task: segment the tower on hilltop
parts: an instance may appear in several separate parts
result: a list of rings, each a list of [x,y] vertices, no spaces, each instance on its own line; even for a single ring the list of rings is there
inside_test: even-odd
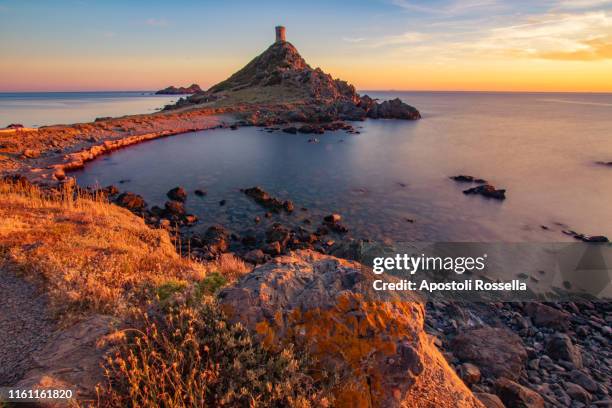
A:
[[[286,30],[284,26],[276,26],[275,29],[276,37],[276,41],[277,43],[286,41]]]

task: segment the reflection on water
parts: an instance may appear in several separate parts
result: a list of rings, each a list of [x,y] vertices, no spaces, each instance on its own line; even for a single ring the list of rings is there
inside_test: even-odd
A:
[[[612,95],[570,95],[467,93],[400,93],[399,97],[419,108],[424,116],[421,121],[370,120],[354,124],[361,127],[361,134],[354,135],[338,132],[322,134],[318,144],[307,143],[310,136],[263,132],[255,128],[198,132],[150,142],[120,151],[90,164],[76,175],[80,185],[115,184],[122,179],[132,180],[120,187],[143,195],[150,204],[162,205],[170,188],[181,185],[188,189],[205,188],[209,194],[202,198],[190,195],[186,208],[201,217],[201,228],[217,222],[240,232],[254,225],[253,218],[265,212],[241,193],[239,189],[259,185],[280,198],[293,200],[298,210],[294,215],[282,217],[297,223],[308,217],[315,225],[329,212],[341,212],[353,236],[404,241],[562,241],[571,239],[561,234],[560,222],[582,233],[612,236],[612,218],[608,207],[612,197],[612,169],[592,164],[598,160],[612,161],[612,108],[604,105],[578,105],[545,102],[545,98],[573,99],[601,104],[612,103]],[[487,179],[497,187],[507,189],[507,199],[502,202],[462,194],[461,190],[470,187],[447,179],[457,174],[468,174]],[[398,94],[372,94],[387,98]],[[224,207],[217,204],[222,199],[228,200]]]
[[[0,93],[0,128],[13,123],[19,123],[29,127],[36,127],[57,124],[66,124],[92,121],[96,118],[108,116],[114,117],[132,114],[150,113],[177,99],[177,96],[159,95],[153,95],[149,92],[51,92],[47,93]]]

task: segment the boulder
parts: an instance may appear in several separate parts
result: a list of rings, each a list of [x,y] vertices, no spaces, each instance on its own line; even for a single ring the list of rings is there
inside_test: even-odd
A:
[[[247,262],[254,264],[260,264],[265,262],[266,261],[266,257],[264,253],[261,249],[256,249],[249,251],[243,255],[243,259]]]
[[[145,201],[141,196],[131,192],[126,192],[121,194],[117,198],[116,203],[119,205],[132,211],[141,211],[145,209],[147,205]]]
[[[554,360],[561,360],[571,362],[575,368],[582,368],[583,365],[581,353],[577,346],[574,345],[568,335],[561,333],[555,333],[546,341],[545,350],[546,354]]]
[[[543,398],[536,392],[532,390],[506,378],[501,378],[495,382],[496,393],[507,407],[518,408],[544,408],[545,404]]]
[[[481,373],[479,368],[473,364],[469,363],[462,363],[459,368],[459,374],[462,380],[467,384],[474,384],[479,382],[481,378]]]
[[[591,401],[592,397],[590,393],[588,392],[582,387],[580,385],[569,382],[565,382],[565,390],[569,397],[573,400],[581,402],[587,404]]]
[[[255,269],[231,287],[224,289],[219,295],[221,307],[232,322],[239,322],[249,329],[263,346],[274,351],[291,344],[308,351],[312,357],[315,372],[329,370],[340,375],[339,384],[333,391],[336,398],[335,405],[339,407],[369,406],[378,407],[483,407],[456,375],[424,330],[424,308],[422,303],[406,293],[375,292],[371,287],[376,275],[362,265],[305,249],[279,257]]]
[[[474,393],[474,394],[486,408],[506,408],[505,406],[498,396],[493,394],[487,393],[483,393],[477,392],[479,393]]]
[[[592,393],[596,392],[598,389],[598,383],[589,375],[579,370],[572,370],[569,377],[572,382],[579,385],[588,391]]]
[[[172,200],[181,202],[185,202],[187,198],[187,193],[183,187],[178,186],[172,189],[167,192],[167,196]]]
[[[502,376],[515,380],[519,378],[527,358],[527,353],[519,336],[506,328],[481,327],[462,331],[451,341],[451,349],[455,357],[463,361],[475,364],[485,376],[497,378]]]
[[[524,308],[525,313],[529,316],[534,324],[539,327],[545,327],[557,329],[566,329],[569,327],[570,319],[570,314],[561,310],[536,302],[529,302]]]

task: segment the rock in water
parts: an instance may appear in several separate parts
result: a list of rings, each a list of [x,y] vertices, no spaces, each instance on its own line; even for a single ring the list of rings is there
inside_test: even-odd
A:
[[[180,87],[170,86],[154,93],[157,94],[177,95],[186,94],[195,94],[204,91],[196,84],[192,84],[188,87]]]
[[[187,193],[183,187],[178,186],[172,189],[167,192],[167,196],[172,200],[183,202],[186,201],[187,197]]]
[[[128,209],[132,211],[139,211],[144,210],[147,205],[143,198],[139,195],[129,192],[125,192],[118,196],[116,202],[119,205]]]
[[[367,111],[367,116],[375,119],[379,118],[388,119],[403,119],[412,120],[419,119],[421,116],[418,110],[413,107],[402,102],[399,98],[392,99],[394,100],[385,101],[378,105],[374,105],[371,110]]]
[[[463,191],[464,194],[469,195],[474,194],[478,194],[488,198],[498,199],[499,200],[505,200],[505,195],[506,189],[496,189],[494,186],[487,184],[471,188]]]
[[[308,349],[318,368],[331,370],[342,375],[341,383],[334,391],[336,398],[335,405],[341,407],[369,406],[384,407],[414,406],[459,407],[483,407],[452,370],[423,329],[424,317],[424,305],[405,293],[376,292],[371,288],[375,275],[360,264],[306,250],[279,257],[257,268],[233,286],[222,291],[220,295],[220,305],[231,320],[245,325],[266,348],[276,350],[288,344],[302,345]]]

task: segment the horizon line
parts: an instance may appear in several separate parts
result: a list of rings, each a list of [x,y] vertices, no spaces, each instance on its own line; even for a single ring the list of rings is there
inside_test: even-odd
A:
[[[430,93],[443,93],[447,92],[466,93],[552,93],[601,94],[612,94],[612,90],[603,91],[577,90],[496,90],[478,89],[474,90],[458,89],[427,90],[415,89],[367,89],[361,90],[357,89],[356,92],[361,94],[369,92],[393,92]],[[150,93],[154,93],[160,90],[144,90],[140,89],[132,90],[89,90],[85,89],[83,90],[29,90],[25,91],[19,90],[14,90],[10,91],[0,90],[0,94],[24,94],[47,93],[132,93],[137,92]],[[190,94],[159,94],[159,96],[174,96],[179,97]]]

